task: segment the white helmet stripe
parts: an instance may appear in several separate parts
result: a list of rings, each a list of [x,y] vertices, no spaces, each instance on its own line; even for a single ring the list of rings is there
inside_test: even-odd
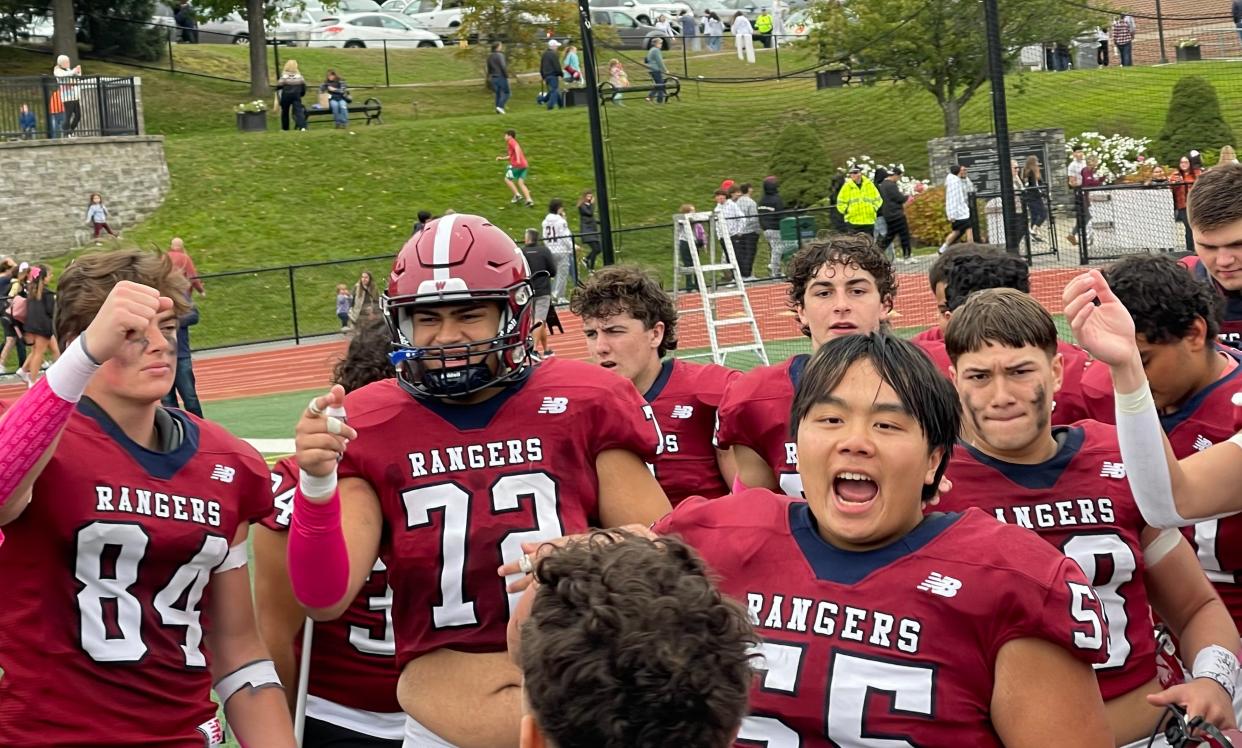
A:
[[[447,280],[451,277],[448,265],[450,257],[450,245],[453,228],[459,214],[453,213],[441,217],[437,222],[437,228],[433,248],[434,280],[440,281]]]

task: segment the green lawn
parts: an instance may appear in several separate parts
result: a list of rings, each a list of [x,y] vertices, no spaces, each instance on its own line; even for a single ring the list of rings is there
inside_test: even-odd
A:
[[[308,133],[236,133],[230,106],[248,97],[244,85],[145,71],[143,90],[149,131],[164,133],[174,189],[163,207],[141,226],[126,227],[127,241],[165,246],[172,235],[183,236],[202,273],[315,261],[389,255],[401,248],[418,209],[482,213],[514,235],[539,224],[549,197],[566,198],[574,225],[573,200],[593,183],[586,110],[572,109],[549,113],[534,106],[535,85],[518,84],[507,117],[492,113],[489,94],[478,84],[450,83],[434,87],[378,89],[368,93],[384,100],[386,125],[335,131],[320,123]],[[913,176],[926,176],[926,140],[942,133],[940,112],[929,94],[900,83],[817,91],[811,79],[753,83],[685,83],[680,101],[657,108],[632,95],[624,108],[607,107],[604,128],[614,210],[622,227],[667,223],[683,201],[706,207],[722,177],[758,182],[768,171],[770,145],[783,123],[796,118],[810,123],[836,165],[853,154],[904,162]],[[1071,135],[1087,130],[1154,136],[1162,125],[1169,94],[1177,79],[1191,69],[1216,83],[1226,119],[1242,129],[1242,95],[1233,63],[1200,63],[1156,68],[1113,69],[1010,77],[1010,125],[1015,129],[1061,126]],[[202,346],[286,335],[291,326],[287,275],[270,274],[214,280],[195,339]],[[364,268],[383,275],[385,261],[301,271],[296,279],[298,317],[303,331],[326,332],[332,328],[333,284],[350,281]],[[532,163],[529,182],[537,207],[512,207],[502,180],[503,129],[515,127]],[[620,260],[644,263],[669,275],[672,230],[661,228],[618,236]],[[429,78],[471,74],[474,64],[447,49],[404,51],[403,75],[417,76],[421,64]],[[332,64],[343,70],[374,71],[374,50],[298,50],[307,71]],[[757,66],[745,66],[729,55],[694,57],[691,72],[718,79],[772,70],[775,56],[767,51]],[[245,49],[206,45],[176,53],[205,65],[240,65]],[[990,129],[989,95],[985,87],[963,111],[963,131],[980,132]],[[49,58],[0,48],[0,64],[18,73],[39,72]],[[89,72],[130,73],[126,68],[91,63]],[[641,66],[627,63],[635,83],[642,81]],[[785,50],[781,65],[786,70],[797,55]],[[670,67],[680,66],[680,53],[669,53]]]

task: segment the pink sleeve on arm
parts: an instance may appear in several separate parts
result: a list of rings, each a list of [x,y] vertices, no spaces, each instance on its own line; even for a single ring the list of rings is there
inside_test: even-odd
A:
[[[299,602],[308,608],[328,608],[339,602],[348,590],[349,566],[348,554],[341,526],[341,511],[339,490],[335,492],[327,503],[316,503],[305,498],[299,485],[294,495],[294,509],[289,534],[287,560],[293,590]]]
[[[7,500],[59,434],[74,410],[74,403],[60,397],[52,390],[46,376],[11,406],[0,421],[0,506]]]

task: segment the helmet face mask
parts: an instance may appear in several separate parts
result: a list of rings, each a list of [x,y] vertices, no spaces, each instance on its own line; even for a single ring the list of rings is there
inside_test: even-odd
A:
[[[381,305],[393,339],[392,359],[400,386],[417,397],[458,399],[520,379],[532,364],[533,296],[524,256],[508,236],[479,216],[452,214],[431,222],[405,245],[397,258]],[[438,342],[417,328],[418,313],[435,311],[433,316],[452,316],[486,304],[498,313],[496,325],[476,338]]]

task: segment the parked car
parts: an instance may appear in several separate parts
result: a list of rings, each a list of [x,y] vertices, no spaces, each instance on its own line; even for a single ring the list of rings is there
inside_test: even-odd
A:
[[[593,10],[620,10],[630,15],[641,24],[653,25],[661,15],[666,16],[670,21],[680,15],[683,10],[693,11],[692,7],[684,2],[671,2],[667,1],[653,2],[638,2],[634,0],[623,0],[619,3],[612,0],[608,0],[594,4]]]
[[[647,49],[650,45],[650,40],[656,37],[665,38],[666,47],[668,43],[667,35],[650,25],[640,23],[626,11],[605,9],[592,9],[592,23],[598,27],[608,27],[614,30],[618,38],[618,47],[624,49]]]
[[[407,48],[415,47],[419,48],[442,47],[443,43],[438,35],[430,31],[418,28],[405,19],[382,12],[342,14],[323,18],[320,26],[312,31],[307,45],[313,47],[333,47],[356,48],[376,47]]]
[[[381,4],[381,9],[385,12],[396,14],[400,14],[410,5],[419,1],[417,0],[387,0]]]
[[[464,16],[471,8],[462,0],[413,0],[407,4],[402,13],[404,17],[418,27],[430,30],[442,36],[455,36]]]

